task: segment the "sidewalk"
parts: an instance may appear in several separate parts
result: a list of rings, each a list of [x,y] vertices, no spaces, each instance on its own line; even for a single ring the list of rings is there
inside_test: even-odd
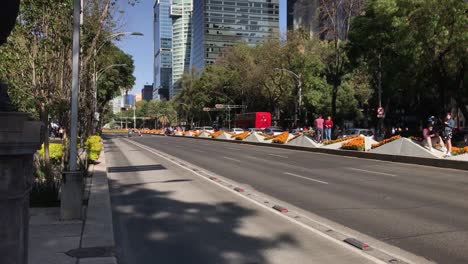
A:
[[[105,142],[107,155],[110,187],[116,234],[117,254],[120,264],[185,263],[211,263],[215,264],[230,263],[331,263],[335,264],[348,263],[377,263],[352,248],[339,244],[289,221],[271,211],[230,192],[166,160],[121,139],[112,139]]]
[[[78,220],[74,221],[60,221],[60,208],[30,208],[29,264],[117,264],[116,259],[114,256],[114,242],[112,220],[110,205],[105,158],[104,153],[102,153],[98,165],[94,165],[94,174],[91,180],[91,186],[88,205],[84,210],[86,210],[86,217],[85,221]]]

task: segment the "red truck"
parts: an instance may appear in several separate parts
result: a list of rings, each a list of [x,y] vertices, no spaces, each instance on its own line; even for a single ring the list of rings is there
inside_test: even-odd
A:
[[[269,112],[251,112],[249,113],[245,113],[237,114],[235,123],[237,127],[245,129],[254,128],[260,129],[264,129],[270,126],[271,126],[271,113]]]

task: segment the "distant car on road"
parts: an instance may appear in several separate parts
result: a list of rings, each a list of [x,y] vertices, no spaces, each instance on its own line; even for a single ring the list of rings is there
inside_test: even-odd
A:
[[[241,128],[232,128],[228,131],[235,134],[240,134],[244,132],[245,131]]]
[[[278,127],[267,127],[264,131],[265,134],[270,135],[281,135],[279,134],[283,133],[283,129],[282,129]]]
[[[262,132],[263,130],[259,128],[249,128],[248,131],[251,132]]]
[[[210,133],[214,133],[215,131],[215,129],[213,127],[209,126],[205,126],[201,128],[201,131],[206,131]]]
[[[373,131],[369,129],[359,128],[354,128],[343,131],[343,134],[339,135],[338,138],[342,138],[347,136],[358,135],[362,135],[367,137],[374,136],[374,135]]]

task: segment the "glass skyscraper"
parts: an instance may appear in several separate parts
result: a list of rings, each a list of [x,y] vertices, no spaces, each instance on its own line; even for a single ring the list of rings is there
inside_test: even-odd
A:
[[[154,80],[153,99],[161,99],[161,94],[167,94],[172,84],[172,19],[170,14],[171,8],[171,0],[157,0],[154,7]]]
[[[251,45],[256,45],[271,37],[278,37],[279,29],[279,0],[194,0],[193,19],[191,66],[201,71],[205,65],[214,63],[220,54],[222,49],[237,42],[244,41]]]
[[[172,24],[172,82],[169,93],[170,99],[179,92],[177,82],[182,76],[184,72],[188,72],[190,67],[191,38],[192,34],[192,0],[172,0],[171,10]]]

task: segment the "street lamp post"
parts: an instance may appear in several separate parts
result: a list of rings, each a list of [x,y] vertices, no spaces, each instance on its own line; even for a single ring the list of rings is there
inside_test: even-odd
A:
[[[282,68],[275,68],[275,70],[279,71],[283,71],[287,72],[295,77],[297,84],[298,91],[297,92],[295,105],[294,118],[294,127],[297,128],[298,122],[298,116],[302,115],[301,114],[302,96],[302,81],[300,75],[297,74],[289,70]]]
[[[96,59],[97,55],[107,42],[111,40],[120,36],[129,35],[139,36],[143,36],[145,34],[138,32],[120,32],[109,35],[97,49],[94,49],[93,54],[93,73],[94,71],[93,78],[93,109],[93,130],[94,130],[97,124],[96,125],[97,117],[97,83],[98,79],[97,76]]]

